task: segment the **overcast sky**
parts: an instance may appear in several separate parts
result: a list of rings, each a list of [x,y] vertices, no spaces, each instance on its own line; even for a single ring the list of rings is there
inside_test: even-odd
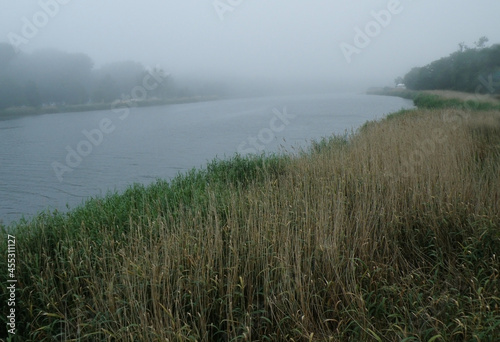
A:
[[[311,82],[356,85],[361,87],[392,85],[395,77],[402,76],[414,66],[421,66],[455,51],[461,41],[471,46],[480,36],[488,36],[491,44],[500,43],[500,0],[461,1],[455,0],[266,0],[71,0],[11,1],[3,0],[0,5],[0,41],[17,43],[21,51],[29,52],[44,47],[55,48],[70,52],[83,52],[89,55],[98,66],[111,61],[136,60],[148,66],[160,65],[174,75],[200,75],[211,78],[230,77],[252,80],[278,80],[282,82]],[[378,12],[378,22],[373,14]]]

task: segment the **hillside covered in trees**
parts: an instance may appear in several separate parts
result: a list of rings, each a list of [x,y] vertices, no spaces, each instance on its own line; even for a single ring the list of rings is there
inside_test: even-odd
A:
[[[4,43],[0,43],[0,110],[11,107],[19,107],[23,106],[36,107],[54,105],[77,105],[95,103],[108,103],[120,98],[124,94],[130,95],[133,88],[143,84],[145,76],[151,71],[139,63],[128,61],[108,64],[96,69],[91,58],[84,53],[68,53],[50,49],[36,51],[30,54],[22,53],[17,53],[11,45]],[[170,78],[166,79],[153,89],[148,90],[148,98],[158,98],[163,99],[179,95]]]
[[[435,89],[462,91],[467,92],[496,93],[500,93],[500,44],[493,45],[490,47],[485,46],[488,41],[487,37],[482,37],[476,42],[474,47],[469,47],[463,43],[459,44],[459,49],[447,57],[442,58],[422,67],[413,68],[410,72],[406,74],[402,80],[406,85],[407,88],[414,90],[437,90]]]

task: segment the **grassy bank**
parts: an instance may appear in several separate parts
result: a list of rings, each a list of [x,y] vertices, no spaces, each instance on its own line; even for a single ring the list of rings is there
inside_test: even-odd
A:
[[[441,109],[448,108],[468,110],[478,110],[483,111],[500,110],[500,98],[496,96],[458,92],[454,91],[432,90],[417,91],[406,89],[389,88],[373,88],[368,90],[366,94],[373,95],[394,96],[413,100],[414,104],[419,108],[428,109]]]
[[[15,274],[18,281],[16,315],[19,340],[28,341],[196,341],[495,341],[500,333],[500,112],[447,109],[405,111],[378,122],[371,122],[348,138],[334,137],[313,144],[309,151],[297,156],[238,157],[209,164],[205,170],[195,170],[168,183],[161,181],[148,187],[135,185],[124,193],[93,200],[66,214],[45,214],[15,227],[17,261]],[[1,240],[0,302],[6,303],[6,239]],[[0,328],[5,329],[5,307]]]
[[[490,99],[476,98],[472,93],[469,98],[451,97],[442,96],[437,93],[430,93],[422,92],[414,97],[414,104],[419,108],[431,108],[438,109],[451,108],[467,110],[478,110],[483,111],[500,110],[500,102],[492,98]]]
[[[59,105],[40,107],[30,107],[26,106],[20,107],[14,107],[0,110],[0,119],[9,119],[32,115],[77,112],[97,111],[104,110],[110,110],[116,107],[111,103],[97,103],[93,104],[71,105]],[[131,107],[142,107],[159,106],[173,104],[191,103],[215,100],[218,97],[212,96],[198,96],[194,97],[188,97],[160,100],[162,99],[150,99],[142,101],[138,101],[130,104]]]

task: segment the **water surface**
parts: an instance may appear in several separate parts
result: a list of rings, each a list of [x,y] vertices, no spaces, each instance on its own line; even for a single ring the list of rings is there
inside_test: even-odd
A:
[[[290,151],[300,146],[306,146],[312,140],[357,128],[367,121],[401,109],[414,107],[411,101],[398,98],[355,94],[323,94],[311,95],[235,99],[144,108],[132,108],[129,113],[114,110],[77,113],[50,114],[0,121],[0,220],[8,224],[24,215],[28,217],[40,211],[48,209],[66,210],[67,206],[75,207],[90,196],[103,196],[109,191],[121,191],[134,182],[148,184],[159,178],[170,179],[179,173],[195,167],[199,167],[216,157],[222,158],[239,153],[286,150]]]

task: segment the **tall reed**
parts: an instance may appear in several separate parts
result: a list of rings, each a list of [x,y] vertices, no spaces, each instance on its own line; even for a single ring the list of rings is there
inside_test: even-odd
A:
[[[500,112],[475,112],[448,109],[408,111],[378,122],[371,122],[347,138],[335,137],[315,143],[301,155],[241,157],[211,163],[206,169],[193,171],[169,183],[161,181],[148,187],[136,185],[123,194],[93,200],[67,214],[46,214],[15,227],[18,241],[19,269],[19,333],[25,341],[63,340],[68,341],[473,341],[494,341],[500,334],[500,117]],[[0,276],[5,288],[4,271]]]

